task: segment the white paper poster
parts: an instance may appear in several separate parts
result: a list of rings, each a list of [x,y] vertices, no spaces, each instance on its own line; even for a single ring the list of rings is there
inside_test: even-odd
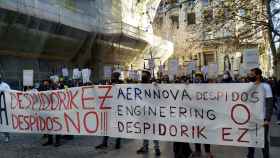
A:
[[[86,68],[88,69],[83,69],[82,72],[82,77],[84,85],[86,83],[92,82],[90,81],[91,73],[91,69],[90,69]]]
[[[110,81],[112,74],[112,67],[110,66],[104,66],[104,79],[109,79]]]
[[[34,80],[34,71],[32,70],[23,70],[23,85],[26,86],[33,86]]]
[[[213,79],[217,78],[218,74],[218,64],[216,64],[212,63],[208,65],[208,73],[207,77]]]
[[[68,69],[67,68],[63,68],[62,71],[62,76],[64,77],[68,77],[69,75]]]
[[[178,70],[179,64],[177,59],[171,59],[173,60],[169,60],[168,65],[168,71],[170,76],[173,76],[177,74],[178,72]]]
[[[73,69],[73,79],[80,79],[81,77],[81,72],[78,68],[74,68],[76,69]]]
[[[154,69],[155,67],[155,60],[153,59],[149,59],[148,62],[149,69]]]
[[[196,62],[194,61],[190,61],[192,62],[188,62],[187,65],[187,74],[190,75],[191,75],[193,71],[196,71]]]
[[[244,63],[246,67],[246,69],[250,69],[249,70],[254,68],[258,68],[259,66],[259,56],[258,49],[245,49],[243,55]]]

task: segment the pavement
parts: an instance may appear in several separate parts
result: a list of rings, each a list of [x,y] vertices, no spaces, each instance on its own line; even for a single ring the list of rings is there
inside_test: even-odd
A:
[[[122,140],[122,148],[118,150],[114,150],[114,138],[110,139],[109,147],[105,150],[96,150],[94,147],[102,141],[102,137],[77,136],[72,140],[62,140],[63,145],[59,147],[50,146],[46,147],[41,146],[42,141],[43,143],[42,135],[28,134],[11,134],[11,138],[9,143],[3,143],[4,137],[0,137],[0,158],[133,158],[156,158],[153,148],[153,144],[150,142],[150,150],[148,154],[144,155],[137,155],[135,151],[141,147],[142,141],[138,140]],[[247,148],[227,146],[217,146],[212,145],[211,148],[215,158],[245,158],[247,153]],[[271,130],[271,158],[280,158],[280,126],[273,123]],[[168,142],[160,142],[160,146],[162,153],[161,158],[173,158],[173,148],[172,143]],[[262,154],[261,149],[257,149],[256,154],[256,158],[262,158]]]

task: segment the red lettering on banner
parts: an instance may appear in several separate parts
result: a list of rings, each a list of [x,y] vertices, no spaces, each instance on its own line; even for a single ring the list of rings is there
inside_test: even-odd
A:
[[[59,110],[61,110],[63,104],[63,108],[64,106],[65,110],[68,110],[68,108],[67,95],[63,92],[58,92],[58,93],[60,100],[60,105]],[[66,100],[66,104],[65,102]]]
[[[78,133],[80,133],[80,116],[79,112],[76,112],[76,122],[66,113],[64,113],[64,119],[67,131],[68,132],[70,132],[69,123],[70,121],[72,125],[74,127]]]
[[[229,139],[224,137],[227,136],[231,135],[231,133],[229,132],[226,133],[226,130],[232,130],[232,128],[222,128],[222,140],[225,141],[233,141],[233,139]]]
[[[104,96],[99,96],[99,98],[101,101],[100,106],[99,104],[99,108],[103,110],[106,109],[111,109],[112,107],[105,106],[105,104],[104,104],[107,98],[108,99],[112,99],[113,97],[114,96],[109,96],[110,91],[111,93],[112,87],[111,85],[106,85],[108,86],[99,86],[97,87],[103,89],[107,89],[107,90]]]
[[[21,101],[20,96],[21,96],[24,94],[20,92],[16,92],[17,105],[19,109],[23,109],[22,104],[22,99]]]
[[[50,96],[51,106],[51,110],[54,111],[57,109],[58,109],[58,108],[60,104],[60,98],[58,94],[56,93],[58,92],[51,92]],[[56,97],[57,103],[58,104],[54,104],[55,97]]]
[[[92,134],[92,133],[96,133],[98,129],[99,125],[99,120],[97,112],[93,111],[89,111],[91,112],[87,112],[84,116],[83,122],[85,130],[87,131],[85,132]],[[91,129],[88,127],[88,123],[89,123],[87,120],[90,114],[95,116],[95,118],[96,122],[95,120],[96,125],[95,129]]]
[[[90,87],[82,87],[82,91],[81,100],[83,109],[88,110],[92,110],[96,108],[92,107],[87,107],[85,103],[85,101],[88,101],[96,99],[92,96],[85,96],[85,91],[88,89],[93,89],[93,86],[88,86]]]
[[[75,99],[75,97],[77,97],[79,91],[77,89],[74,94],[73,96],[71,89],[69,92],[70,98],[70,109],[73,109],[75,107],[77,109],[79,109],[77,105],[74,101]]]
[[[48,110],[51,102],[47,95],[44,93],[39,93],[40,99],[41,97],[41,102],[42,106],[43,106],[41,110],[46,111]]]
[[[17,98],[15,94],[11,92],[10,94],[11,98],[11,108],[12,110],[16,109],[17,105],[17,103],[13,104],[13,101],[16,100],[17,102]],[[13,97],[14,97],[14,98],[13,99]],[[13,107],[13,105],[14,105],[14,106]]]
[[[32,98],[32,94],[28,93],[27,93],[24,95],[29,102],[29,103],[26,107],[26,109],[32,109],[34,103]]]

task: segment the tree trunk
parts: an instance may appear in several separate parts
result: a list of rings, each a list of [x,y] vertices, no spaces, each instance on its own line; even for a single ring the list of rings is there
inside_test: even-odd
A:
[[[274,25],[272,20],[271,7],[270,5],[271,1],[272,0],[266,0],[266,9],[268,17],[268,39],[270,43],[270,46],[273,58],[273,75],[274,75],[279,79],[278,71],[279,71],[278,65],[279,61],[278,63],[277,51],[273,37]]]

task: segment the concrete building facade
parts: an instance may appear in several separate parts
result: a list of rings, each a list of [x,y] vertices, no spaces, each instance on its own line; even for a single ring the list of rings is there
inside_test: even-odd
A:
[[[173,44],[154,35],[152,25],[160,0],[145,0],[141,1],[133,0],[0,0],[0,70],[6,80],[15,87],[19,87],[22,82],[22,69],[33,69],[35,72],[35,81],[44,79],[53,74],[61,74],[61,67],[76,68],[91,68],[93,71],[93,80],[99,80],[103,79],[103,67],[107,65],[113,66],[120,65],[126,68],[132,64],[135,69],[143,68],[144,57],[152,52],[156,56],[166,60],[173,53]],[[9,64],[13,64],[12,68]]]

